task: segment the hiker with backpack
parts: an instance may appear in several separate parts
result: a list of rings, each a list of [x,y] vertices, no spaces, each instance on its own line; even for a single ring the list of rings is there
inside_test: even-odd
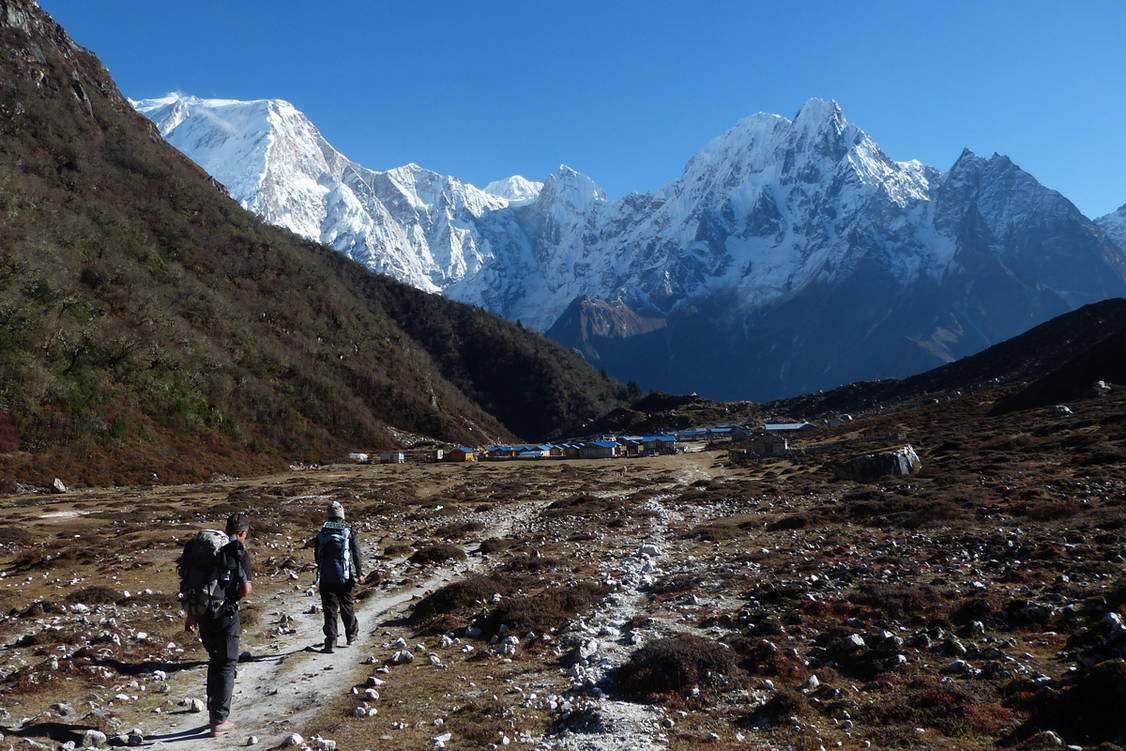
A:
[[[249,519],[246,513],[234,513],[227,519],[225,531],[202,530],[186,544],[178,563],[181,599],[186,613],[185,630],[192,633],[198,631],[201,641],[209,656],[206,686],[210,733],[211,737],[220,737],[234,726],[229,717],[240,649],[240,631],[239,600],[251,594],[253,573],[249,557],[243,545],[249,535]]]
[[[343,621],[346,641],[350,645],[358,635],[358,624],[354,610],[353,590],[355,583],[362,580],[360,546],[355,532],[346,524],[343,505],[334,500],[326,509],[326,520],[317,535],[314,552],[324,617],[324,652],[332,653],[338,641],[337,616]]]

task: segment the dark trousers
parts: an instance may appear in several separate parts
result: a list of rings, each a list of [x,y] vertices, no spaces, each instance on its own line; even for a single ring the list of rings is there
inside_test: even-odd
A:
[[[204,618],[199,620],[199,630],[201,641],[209,656],[207,675],[207,705],[210,723],[214,725],[222,722],[229,717],[239,655],[240,619],[237,611],[231,615],[216,619]]]
[[[337,623],[338,614],[343,622],[346,636],[349,641],[353,640],[358,632],[358,623],[354,612],[353,589],[353,581],[339,584],[329,584],[321,583],[320,589],[324,618],[324,624],[323,631],[326,639],[331,639],[335,642],[338,636]]]

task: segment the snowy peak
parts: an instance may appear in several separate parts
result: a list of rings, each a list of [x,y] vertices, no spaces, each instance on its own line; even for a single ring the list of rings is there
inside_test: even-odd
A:
[[[819,136],[830,138],[838,137],[843,134],[848,127],[848,122],[840,106],[836,101],[811,98],[800,108],[793,120],[794,129],[807,138]]]
[[[226,187],[233,198],[268,221],[312,239],[319,239],[321,212],[315,208],[330,189],[320,183],[321,176],[333,171],[336,163],[343,159],[327,143],[312,123],[290,103],[283,100],[252,100],[206,99],[178,94],[132,102],[135,108],[155,123],[167,141],[192,159]]]
[[[504,179],[491,182],[484,188],[485,192],[504,198],[513,203],[527,203],[536,199],[544,186],[543,182],[530,181],[518,174]]]
[[[253,100],[204,99],[178,94],[133,102],[136,109],[153,120],[167,140],[221,182],[236,200],[271,223],[316,241],[328,243],[373,270],[390,274],[423,290],[439,291],[481,266],[485,258],[472,226],[479,215],[505,208],[509,201],[412,163],[380,173],[353,162],[332,147],[306,116],[285,100]]]
[[[402,198],[405,203],[415,210],[427,212],[435,208],[446,207],[467,208],[477,216],[485,211],[497,210],[508,206],[507,200],[462,182],[455,177],[443,175],[412,163],[379,173],[371,172],[375,180],[388,183]]]
[[[1100,220],[1100,231],[1064,198],[999,154],[985,159],[966,149],[946,175],[917,161],[895,162],[831,100],[807,100],[791,119],[763,112],[743,119],[692,156],[679,178],[652,192],[610,201],[594,180],[563,164],[540,184],[515,175],[481,189],[412,163],[380,172],[352,162],[331,147],[306,117],[287,102],[217,100],[171,95],[137,103],[171,142],[227,186],[232,195],[267,220],[326,243],[376,271],[523,322],[579,346],[596,342],[599,357],[623,356],[619,375],[636,378],[667,365],[667,379],[647,386],[692,390],[703,372],[734,373],[726,353],[769,352],[777,362],[759,395],[778,395],[863,378],[904,375],[909,362],[928,367],[995,342],[1063,310],[1126,290],[1126,256],[1107,236],[1126,237],[1126,208]],[[714,368],[696,365],[716,352]],[[803,382],[794,374],[813,367]],[[758,366],[747,354],[747,371]]]
[[[565,165],[561,165],[556,171],[547,177],[537,199],[537,205],[552,205],[565,208],[575,213],[584,213],[595,205],[606,201],[606,194],[592,179]]]
[[[929,198],[928,169],[918,161],[896,162],[890,159],[868,135],[849,123],[840,106],[834,101],[811,99],[805,103],[792,120],[768,113],[758,113],[742,120],[724,134],[711,141],[689,161],[681,181],[685,183],[709,184],[723,189],[755,192],[765,184],[821,184],[854,182],[880,190],[898,206]]]

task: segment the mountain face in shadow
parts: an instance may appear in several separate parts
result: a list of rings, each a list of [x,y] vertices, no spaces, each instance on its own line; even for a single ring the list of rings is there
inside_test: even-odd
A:
[[[275,468],[286,461],[331,459],[350,449],[399,446],[422,437],[473,444],[501,437],[540,437],[564,424],[589,418],[613,406],[622,387],[594,371],[574,353],[500,318],[372,274],[333,250],[267,225],[241,208],[200,168],[165,143],[154,127],[121,96],[105,68],[30,0],[6,0],[0,4],[0,354],[0,477],[46,481],[64,474],[74,483],[168,481]]]

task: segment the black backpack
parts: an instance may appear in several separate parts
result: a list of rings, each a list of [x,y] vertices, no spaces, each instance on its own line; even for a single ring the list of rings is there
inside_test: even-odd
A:
[[[327,584],[344,584],[352,578],[351,552],[350,548],[351,530],[345,523],[330,521],[325,523],[318,535],[317,546],[317,558],[321,582]]]
[[[185,611],[193,617],[215,619],[232,613],[238,609],[237,597],[233,595],[233,585],[241,580],[241,545],[237,541],[229,541],[228,535],[218,530],[201,530],[186,545],[177,563],[180,580],[180,595]]]

